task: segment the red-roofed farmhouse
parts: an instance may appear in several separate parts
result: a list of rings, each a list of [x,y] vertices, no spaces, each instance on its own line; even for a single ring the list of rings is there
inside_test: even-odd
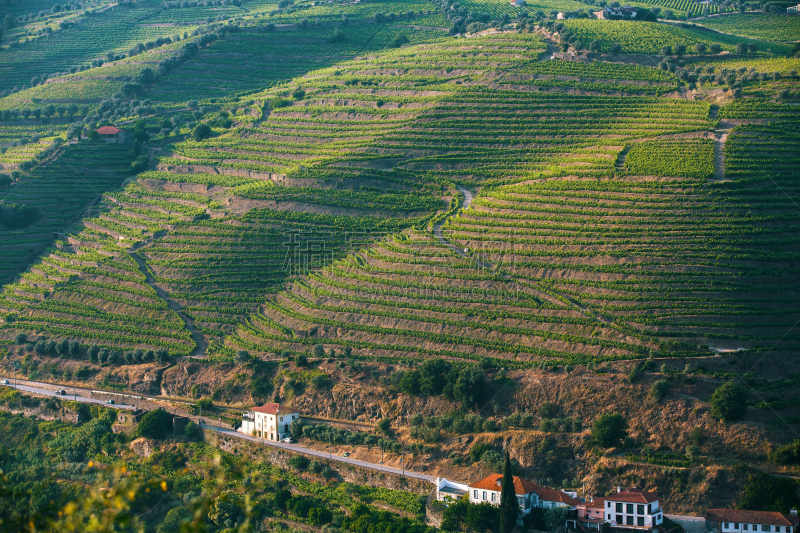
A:
[[[796,533],[800,524],[796,509],[790,514],[776,512],[722,509],[707,509],[705,517],[706,523],[706,531],[712,533],[751,533],[755,532],[780,533]]]
[[[513,475],[516,498],[523,514],[528,514],[533,507],[547,508],[564,507],[574,510],[580,501],[566,493],[553,489],[543,487]],[[469,501],[476,504],[485,503],[500,505],[502,478],[502,474],[492,474],[469,486]]]
[[[248,435],[252,435],[266,440],[279,441],[290,438],[290,423],[296,420],[300,420],[300,416],[299,412],[296,408],[290,407],[277,403],[267,403],[266,405],[251,408],[248,412],[243,414],[242,425],[237,431]]]
[[[125,143],[125,132],[113,126],[104,126],[96,130],[99,135],[101,140],[103,140],[108,143]]]

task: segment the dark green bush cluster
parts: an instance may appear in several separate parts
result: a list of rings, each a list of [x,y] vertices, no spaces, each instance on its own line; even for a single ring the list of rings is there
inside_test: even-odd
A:
[[[303,437],[325,443],[372,446],[380,446],[384,449],[399,452],[403,450],[403,445],[390,439],[380,438],[373,434],[334,427],[327,424],[311,424],[305,425],[293,423],[292,432],[294,437],[296,433]]]
[[[455,415],[456,416],[446,415],[424,417],[419,414],[415,414],[408,419],[412,429],[412,436],[418,434],[424,441],[425,430],[445,431],[450,433],[463,434],[476,433],[494,431],[497,429],[496,424],[493,420],[488,420],[479,415],[475,414]]]
[[[391,386],[402,392],[413,395],[430,396],[441,395],[460,402],[464,408],[470,409],[476,407],[487,392],[487,384],[484,372],[475,366],[466,366],[461,368],[453,367],[448,361],[440,359],[430,359],[422,363],[418,369],[394,372],[388,380]]]
[[[399,533],[436,533],[436,529],[411,520],[406,517],[400,517],[387,511],[375,511],[364,505],[357,505],[349,516],[344,519],[342,523],[342,527],[348,530],[358,532],[375,531]]]

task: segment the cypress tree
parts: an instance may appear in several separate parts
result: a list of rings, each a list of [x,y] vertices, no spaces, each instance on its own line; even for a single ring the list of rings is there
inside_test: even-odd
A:
[[[519,509],[516,496],[511,469],[510,455],[506,450],[503,480],[501,486],[500,517],[500,521],[501,531],[505,533],[509,532],[515,527]]]

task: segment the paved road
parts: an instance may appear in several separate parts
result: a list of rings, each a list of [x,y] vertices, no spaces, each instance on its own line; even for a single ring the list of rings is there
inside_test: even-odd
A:
[[[124,404],[114,404],[112,405],[106,404],[104,400],[89,398],[79,395],[74,395],[69,393],[65,395],[61,395],[57,394],[57,391],[18,384],[15,386],[12,380],[10,385],[0,385],[4,387],[13,388],[19,390],[62,399],[84,403],[93,403],[121,409],[133,410],[136,407]]]
[[[237,438],[271,446],[289,451],[302,453],[374,470],[419,479],[430,482],[436,482],[436,477],[407,470],[403,473],[403,470],[331,454],[322,451],[314,450],[298,444],[291,444],[264,440],[228,429],[202,423],[201,427],[233,438]],[[44,388],[18,384],[15,389],[47,396],[57,397],[80,402],[101,404],[111,408],[134,410],[134,406],[123,404],[106,404],[104,400],[89,398],[80,395],[74,396],[70,394],[63,396],[56,394],[56,390],[52,390]],[[10,385],[0,385],[7,387],[14,388],[13,379]]]
[[[688,533],[705,533],[705,518],[701,517],[684,515],[674,515],[664,514],[665,517],[670,519],[681,525]]]
[[[436,477],[407,470],[403,470],[340,456],[322,451],[314,450],[298,444],[291,444],[266,440],[261,439],[232,430],[201,424],[202,427],[233,438],[238,438],[290,451],[302,453],[322,458],[362,467],[378,471],[424,480],[432,483],[436,481]]]

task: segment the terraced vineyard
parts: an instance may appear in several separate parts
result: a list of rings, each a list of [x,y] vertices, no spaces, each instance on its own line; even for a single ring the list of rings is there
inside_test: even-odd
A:
[[[6,189],[0,192],[0,202],[4,208],[7,218],[4,226],[0,226],[1,245],[4,260],[0,262],[0,277],[6,282],[53,240],[54,233],[62,233],[66,226],[79,217],[83,209],[99,198],[105,190],[115,187],[123,180],[130,160],[126,148],[86,145],[67,146],[62,154],[55,162],[37,167]]]
[[[66,71],[72,67],[79,66],[98,58],[104,58],[108,52],[124,52],[137,44],[152,41],[159,37],[167,37],[193,30],[195,26],[148,26],[139,22],[160,9],[154,5],[142,3],[143,7],[113,7],[89,17],[76,26],[56,33],[48,39],[39,39],[16,46],[4,53],[4,59],[0,66],[0,91],[15,87],[30,86],[32,77]]]
[[[6,289],[3,310],[18,317],[7,331],[47,331],[110,347],[165,348],[174,354],[305,351],[315,344],[388,360],[437,356],[468,360],[490,355],[521,367],[543,362],[640,358],[654,351],[677,355],[697,354],[696,344],[738,343],[757,348],[777,340],[781,323],[741,326],[770,307],[754,294],[778,280],[753,273],[768,270],[772,251],[752,248],[752,236],[768,231],[772,218],[757,215],[727,180],[715,182],[710,104],[662,97],[683,83],[671,72],[637,65],[539,61],[546,44],[531,33],[497,33],[469,39],[443,38],[440,30],[411,31],[404,24],[356,24],[333,31],[325,26],[269,32],[260,18],[221,38],[148,90],[147,96],[180,110],[190,97],[233,113],[231,129],[215,127],[211,138],[156,141],[154,168],[119,190],[105,193],[103,202],[67,238]],[[134,74],[144,65],[127,59],[93,71],[113,77]],[[785,235],[773,226],[776,257],[794,260]],[[481,191],[469,209],[459,212],[457,186]],[[720,119],[748,118],[748,103],[725,107]],[[411,45],[387,51],[388,43],[409,31]],[[9,248],[20,259],[9,275],[32,257]],[[736,155],[726,156],[726,166],[735,178]],[[738,248],[719,252],[720,244],[732,240]],[[152,329],[145,325],[161,320],[169,327]]]
[[[40,456],[68,469],[32,491],[29,512],[21,483],[8,504],[0,494],[0,524],[77,517],[72,508],[42,510],[40,493],[86,495],[73,470],[102,478],[104,466],[126,468],[120,483],[137,491],[139,475],[179,472],[156,500],[139,497],[121,512],[145,517],[148,531],[170,530],[194,516],[202,530],[281,529],[288,518],[304,529],[430,531],[422,514],[429,489],[421,479],[394,481],[386,466],[473,482],[479,469],[497,470],[507,449],[518,475],[547,486],[599,495],[627,482],[657,492],[667,511],[692,515],[742,502],[754,489],[796,476],[797,374],[800,320],[797,144],[800,140],[799,65],[788,17],[756,14],[696,18],[735,36],[674,20],[741,8],[731,3],[700,4],[685,0],[637,0],[636,8],[658,7],[669,22],[596,20],[588,13],[606,2],[561,0],[347,0],[80,0],[9,0],[0,5],[0,374],[123,391],[150,410],[162,400],[235,425],[240,409],[273,400],[330,423],[287,428],[317,452],[312,462],[299,456],[251,476],[202,480],[182,469],[214,455],[193,424],[142,463],[135,444],[93,405],[90,420],[71,429],[43,423]],[[374,464],[381,488],[332,487],[335,473],[329,452]],[[73,402],[31,398],[6,387],[1,409],[27,408],[48,419],[74,415]],[[458,504],[444,512],[456,529],[483,530],[489,515]],[[264,443],[240,441],[218,466],[227,473]],[[724,413],[718,398],[733,391],[742,413]],[[354,422],[328,444],[323,429]],[[199,499],[176,488],[178,483],[203,489]],[[151,436],[143,418],[133,437]]]
[[[663,46],[668,45],[674,50],[676,45],[684,44],[690,52],[696,43],[719,44],[722,50],[733,51],[738,43],[754,44],[759,52],[765,52],[785,54],[790,52],[791,47],[787,45],[719,34],[700,29],[689,29],[663,23],[604,20],[565,20],[564,25],[577,36],[581,42],[586,43],[596,40],[601,43],[603,50],[609,50],[614,43],[620,44],[622,53],[659,54]]]
[[[750,38],[777,41],[796,41],[800,39],[800,20],[796,17],[785,15],[778,16],[763,14],[748,13],[713,17],[703,19],[699,23],[706,27],[723,32]]]
[[[265,31],[266,25],[248,26],[216,43],[199,57],[165,78],[151,94],[153,98],[163,101],[183,101],[194,98],[218,98],[225,95],[237,95],[259,90],[285,82],[310,70],[327,67],[338,62],[353,58],[357,55],[381,49],[400,35],[410,34],[409,30],[398,26],[367,25],[349,26],[337,29],[341,37],[334,39],[335,30],[326,27],[271,33]],[[410,35],[415,43],[442,36],[444,32],[438,30],[417,31]],[[198,86],[198,80],[204,80],[203,86]]]

